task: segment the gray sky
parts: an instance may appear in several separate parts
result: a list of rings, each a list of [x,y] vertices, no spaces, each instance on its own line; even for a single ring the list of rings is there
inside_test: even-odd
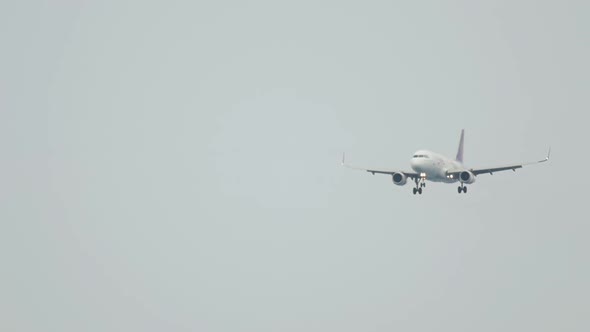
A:
[[[588,1],[430,1],[291,1],[177,2],[48,0],[44,1],[5,1],[0,4],[0,222],[0,330],[7,331],[448,331],[588,331],[590,327],[590,250],[587,202],[588,128],[590,54]],[[466,129],[465,162],[473,167],[541,159],[551,144],[554,158],[547,164],[478,178],[467,195],[457,195],[455,185],[430,184],[422,197],[413,197],[410,186],[396,188],[389,179],[339,167],[340,153],[347,150],[351,164],[407,168],[413,151],[424,148],[454,156],[461,127]]]

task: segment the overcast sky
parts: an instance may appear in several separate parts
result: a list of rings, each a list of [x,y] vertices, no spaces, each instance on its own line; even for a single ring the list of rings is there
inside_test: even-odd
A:
[[[7,1],[0,2],[0,331],[11,331],[586,331],[590,330],[590,227],[588,223],[588,128],[590,60],[590,6],[587,1],[202,1]],[[551,162],[517,171],[479,176],[466,195],[457,195],[456,185],[429,184],[422,196],[412,196],[411,185],[396,187],[389,178],[340,167],[343,150],[352,164],[409,170],[409,157],[420,148],[454,156],[462,127],[466,129],[465,163],[472,168],[543,159],[550,144],[553,149]]]

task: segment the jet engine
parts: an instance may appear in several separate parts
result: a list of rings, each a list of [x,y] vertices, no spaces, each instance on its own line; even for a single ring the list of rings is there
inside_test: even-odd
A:
[[[394,173],[392,176],[392,180],[395,185],[397,185],[401,186],[405,185],[407,181],[407,177],[405,174],[401,173]]]
[[[459,177],[461,182],[465,183],[470,184],[474,183],[476,179],[475,175],[473,173],[469,171],[464,171],[460,173]]]

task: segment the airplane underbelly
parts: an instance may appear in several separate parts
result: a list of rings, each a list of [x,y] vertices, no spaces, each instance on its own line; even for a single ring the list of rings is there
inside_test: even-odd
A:
[[[446,182],[451,183],[457,181],[454,179],[450,179],[446,177],[445,171],[435,164],[425,164],[421,165],[416,165],[416,167],[413,167],[416,172],[425,174],[427,180],[435,182]]]

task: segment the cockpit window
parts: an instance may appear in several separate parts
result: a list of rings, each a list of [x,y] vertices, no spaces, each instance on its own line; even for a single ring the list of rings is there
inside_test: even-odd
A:
[[[429,156],[427,155],[414,155],[413,158],[429,158]]]

